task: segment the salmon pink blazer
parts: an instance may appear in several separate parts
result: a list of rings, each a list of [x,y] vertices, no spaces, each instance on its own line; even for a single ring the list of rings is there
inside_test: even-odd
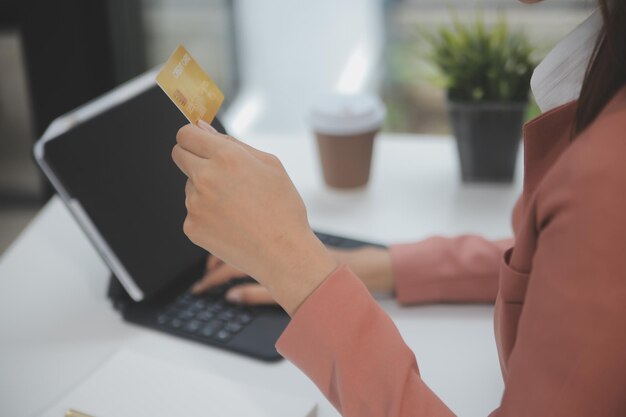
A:
[[[489,241],[475,235],[452,238],[435,237],[416,243],[391,246],[397,300],[404,305],[442,301],[476,302],[495,300],[495,333],[505,386],[501,404],[490,416],[626,417],[626,87],[607,104],[595,122],[572,142],[570,133],[577,103],[570,103],[544,114],[525,126],[525,174],[523,191],[513,211],[514,241]],[[415,356],[406,345],[391,320],[370,295],[363,283],[344,265],[333,272],[301,306],[276,345],[280,352],[309,376],[344,417],[367,417],[450,416],[454,414],[421,379]]]

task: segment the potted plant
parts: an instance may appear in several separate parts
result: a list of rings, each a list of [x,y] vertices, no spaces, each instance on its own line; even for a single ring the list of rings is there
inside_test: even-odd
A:
[[[443,85],[447,90],[447,101],[449,116],[457,142],[461,165],[462,180],[466,182],[481,181],[510,182],[513,178],[525,112],[529,99],[530,79],[535,66],[532,56],[533,51],[526,37],[520,33],[511,33],[505,20],[501,17],[495,25],[488,27],[480,17],[472,24],[464,24],[455,16],[452,26],[441,26],[434,32],[424,34],[429,48],[428,58],[437,69]]]

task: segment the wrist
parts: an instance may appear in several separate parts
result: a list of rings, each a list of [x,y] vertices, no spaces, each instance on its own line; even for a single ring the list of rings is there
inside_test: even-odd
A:
[[[288,255],[280,262],[276,263],[270,277],[263,282],[274,298],[290,316],[293,316],[299,307],[339,265],[337,261],[313,233],[308,229],[295,244],[289,246],[284,253]]]
[[[394,282],[391,256],[388,249],[370,246],[348,250],[333,250],[333,255],[339,264],[347,264],[354,273],[359,276],[370,291],[378,293],[389,293],[393,292]]]

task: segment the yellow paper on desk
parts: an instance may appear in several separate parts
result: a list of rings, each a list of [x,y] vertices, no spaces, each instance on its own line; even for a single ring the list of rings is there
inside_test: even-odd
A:
[[[224,99],[224,95],[213,81],[184,47],[180,44],[159,72],[156,78],[157,83],[191,123],[195,124],[201,119],[210,124],[217,113]]]

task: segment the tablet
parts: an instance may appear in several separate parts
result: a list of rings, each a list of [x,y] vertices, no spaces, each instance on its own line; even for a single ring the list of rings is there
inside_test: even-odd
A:
[[[56,119],[35,146],[34,152],[36,160],[84,231],[133,300],[140,301],[151,296],[183,276],[206,258],[206,252],[189,241],[183,232],[183,222],[186,215],[184,190],[186,178],[173,163],[171,156],[177,130],[188,122],[155,83],[156,69],[124,84],[78,109]],[[213,125],[224,133],[223,127],[218,122]]]

